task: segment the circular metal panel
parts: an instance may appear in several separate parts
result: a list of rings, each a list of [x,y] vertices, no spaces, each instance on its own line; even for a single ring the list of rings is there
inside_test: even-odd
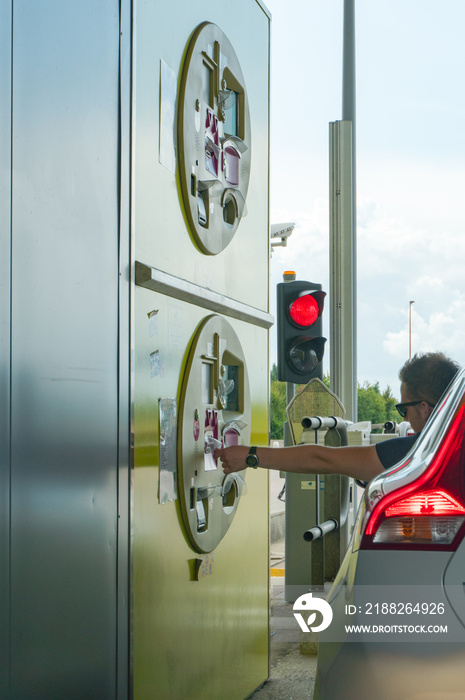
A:
[[[251,155],[250,151],[251,141],[249,107],[243,74],[236,54],[226,35],[214,24],[204,23],[196,29],[188,46],[182,73],[178,101],[178,138],[179,172],[183,203],[189,227],[196,243],[205,254],[216,254],[222,251],[232,239],[242,218],[246,214],[245,205],[249,181]]]
[[[214,314],[203,321],[194,335],[189,351],[181,388],[178,439],[178,469],[179,499],[186,535],[191,546],[198,552],[211,552],[219,543],[226,533],[236,513],[240,499],[245,492],[244,472],[224,476],[220,461],[217,465],[213,457],[214,446],[230,444],[249,444],[251,415],[249,381],[242,347],[232,327],[226,319]]]

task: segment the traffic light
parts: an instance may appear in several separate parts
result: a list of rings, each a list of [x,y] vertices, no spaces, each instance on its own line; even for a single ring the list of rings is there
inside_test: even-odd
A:
[[[314,377],[322,379],[323,373],[322,361],[326,339],[322,335],[322,314],[326,293],[321,290],[321,285],[305,281],[296,280],[277,284],[277,318],[278,356],[277,377],[279,381],[298,383],[306,383]]]

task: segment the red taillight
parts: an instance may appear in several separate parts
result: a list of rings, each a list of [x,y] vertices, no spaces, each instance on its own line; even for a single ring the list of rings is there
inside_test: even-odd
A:
[[[385,510],[386,517],[417,516],[429,515],[433,516],[450,515],[465,515],[465,507],[443,490],[431,490],[414,494],[394,503]]]
[[[387,495],[377,502],[368,518],[361,546],[365,548],[404,545],[408,548],[451,548],[458,532],[465,522],[464,464],[463,443],[465,428],[465,404],[459,408],[448,433],[428,468],[418,479]]]

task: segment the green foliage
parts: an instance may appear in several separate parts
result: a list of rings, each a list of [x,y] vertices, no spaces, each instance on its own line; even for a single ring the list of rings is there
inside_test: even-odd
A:
[[[358,400],[358,421],[370,421],[376,424],[383,423],[388,420],[396,420],[397,413],[395,408],[396,400],[393,396],[389,385],[383,393],[381,393],[378,382],[371,384],[366,381],[362,385],[358,384],[358,390],[357,394]]]
[[[384,422],[385,408],[385,403],[381,395],[379,388],[379,383],[372,385],[365,381],[362,386],[358,385],[357,398],[358,396],[358,421],[370,421],[373,423],[380,423]]]
[[[286,382],[280,382],[276,379],[272,379],[270,389],[270,439],[275,440],[283,440],[283,426],[286,419]]]
[[[329,374],[325,374],[323,377],[323,382],[327,388],[331,389],[330,383],[330,379]]]
[[[362,385],[358,384],[358,421],[369,421],[375,424],[383,423],[389,420],[399,420],[395,407],[397,400],[393,395],[389,385],[382,393],[379,386],[379,382],[372,384],[366,381]],[[274,363],[270,375],[271,384],[270,389],[270,439],[283,439],[283,425],[286,419],[286,383],[277,381],[277,368]],[[330,384],[329,376],[325,375],[322,382],[329,388]]]
[[[386,408],[386,420],[390,420],[397,421],[401,420],[399,415],[395,407],[396,403],[398,403],[398,399],[393,396],[392,393],[391,388],[388,386],[382,395],[384,399]]]

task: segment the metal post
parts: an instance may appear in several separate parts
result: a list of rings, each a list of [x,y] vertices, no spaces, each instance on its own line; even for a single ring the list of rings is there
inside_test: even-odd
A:
[[[325,539],[325,580],[330,581],[334,580],[336,576],[347,549],[350,535],[348,517],[350,502],[350,479],[345,476],[333,474],[326,475],[325,500],[325,517],[327,521],[332,519],[339,523],[339,527],[334,529]],[[337,419],[336,427],[328,430],[325,436],[325,445],[335,447],[348,446],[348,436],[345,422],[341,419]]]
[[[357,346],[356,339],[357,317],[356,284],[356,153],[355,144],[356,124],[355,37],[355,15],[354,0],[344,0],[343,60],[342,122],[336,122],[330,125],[330,225],[331,247],[330,251],[331,307],[330,321],[331,327],[331,388],[341,399],[346,411],[346,419],[357,421]]]
[[[340,398],[345,409],[347,420],[357,421],[356,380],[356,343],[355,320],[356,293],[353,266],[354,255],[352,178],[352,133],[351,122],[336,122],[330,124],[330,334],[331,344],[330,367],[331,390]]]
[[[344,0],[343,42],[343,84],[342,107],[342,119],[352,121],[355,133],[356,99],[355,46],[355,13],[354,0]]]
[[[411,351],[411,321],[412,305],[416,302],[414,301],[409,301],[409,360],[412,356]]]
[[[285,473],[285,482],[286,503],[285,514],[285,558],[286,562],[285,573],[285,597],[288,602],[293,602],[309,588],[304,585],[308,578],[309,574],[308,570],[309,564],[305,562],[300,550],[303,544],[299,541],[295,541],[294,534],[296,527],[296,521],[299,522],[299,509],[301,493],[300,488],[301,476],[297,474]],[[286,382],[286,407],[290,404],[295,395],[295,384],[291,382]],[[285,421],[284,426],[284,446],[293,446],[293,440],[289,423]],[[282,281],[287,282],[295,280],[295,272],[284,272]]]

